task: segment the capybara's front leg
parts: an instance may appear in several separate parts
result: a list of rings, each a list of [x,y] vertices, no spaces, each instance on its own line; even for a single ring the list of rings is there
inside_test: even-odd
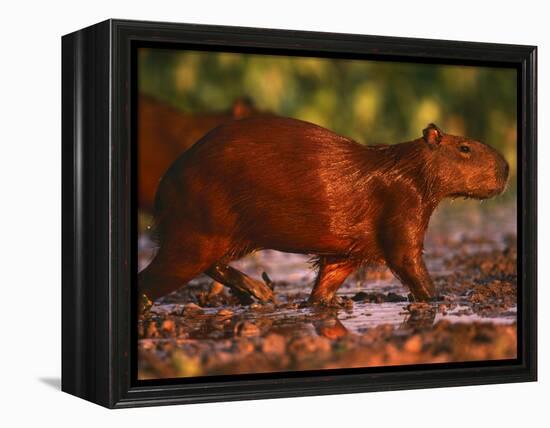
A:
[[[434,297],[435,293],[435,288],[421,255],[421,251],[411,251],[411,254],[405,255],[397,254],[393,254],[386,258],[388,265],[394,274],[400,279],[403,284],[408,287],[415,301],[428,301]]]
[[[339,260],[334,260],[324,257],[320,259],[319,270],[312,292],[309,299],[309,303],[317,305],[330,304],[334,297],[337,290],[348,276],[356,268],[356,264],[347,260],[343,261]]]
[[[272,289],[266,284],[250,277],[226,264],[219,262],[206,271],[209,276],[215,280],[229,287],[235,291],[237,296],[241,301],[243,303],[250,303],[250,296],[255,296],[259,301],[266,302],[274,299],[274,295]]]

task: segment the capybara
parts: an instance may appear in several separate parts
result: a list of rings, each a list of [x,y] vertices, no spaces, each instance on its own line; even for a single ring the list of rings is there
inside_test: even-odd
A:
[[[319,270],[309,301],[313,304],[329,304],[344,280],[362,263],[385,263],[409,290],[415,301],[429,301],[436,293],[422,256],[424,236],[432,213],[441,200],[446,197],[489,198],[504,191],[509,171],[508,163],[496,150],[480,142],[464,137],[445,134],[435,124],[429,124],[420,138],[399,144],[366,146],[308,122],[280,117],[253,117],[228,123],[208,133],[172,165],[161,181],[156,197],[157,221],[160,249],[152,263],[139,274],[139,292],[153,300],[175,290],[202,272],[236,291],[249,293],[261,300],[273,299],[271,287],[230,267],[227,263],[255,250],[269,249],[314,255]]]
[[[139,208],[149,212],[153,211],[155,192],[162,175],[177,158],[210,130],[229,121],[246,117],[259,113],[252,103],[248,98],[239,98],[234,102],[230,111],[213,113],[186,113],[147,95],[141,94],[138,99],[138,168]]]

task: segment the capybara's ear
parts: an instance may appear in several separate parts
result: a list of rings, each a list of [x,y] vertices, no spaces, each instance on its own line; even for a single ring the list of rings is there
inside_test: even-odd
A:
[[[442,132],[435,124],[431,123],[423,130],[423,137],[425,141],[429,144],[439,144],[441,141],[442,136]]]
[[[252,100],[248,97],[243,97],[238,99],[233,103],[232,110],[232,114],[234,119],[239,119],[247,117],[252,115],[254,111],[254,105]]]

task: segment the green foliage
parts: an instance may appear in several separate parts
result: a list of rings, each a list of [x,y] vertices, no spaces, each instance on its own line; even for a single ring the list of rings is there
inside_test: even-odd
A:
[[[312,58],[150,49],[142,49],[139,53],[139,90],[189,112],[210,112],[227,110],[238,97],[250,97],[259,109],[312,122],[364,143],[397,143],[419,137],[423,128],[430,122],[435,122],[446,132],[476,138],[499,149],[509,161],[514,177],[516,168],[516,71],[512,69],[483,67]]]

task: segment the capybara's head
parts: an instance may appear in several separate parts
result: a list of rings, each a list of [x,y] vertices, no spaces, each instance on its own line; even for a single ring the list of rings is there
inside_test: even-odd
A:
[[[434,124],[430,124],[423,131],[423,143],[428,145],[430,149],[430,159],[428,172],[437,183],[437,187],[445,197],[463,197],[479,199],[485,199],[498,195],[504,191],[509,173],[509,166],[504,157],[491,147],[483,143],[464,137],[445,134]]]

